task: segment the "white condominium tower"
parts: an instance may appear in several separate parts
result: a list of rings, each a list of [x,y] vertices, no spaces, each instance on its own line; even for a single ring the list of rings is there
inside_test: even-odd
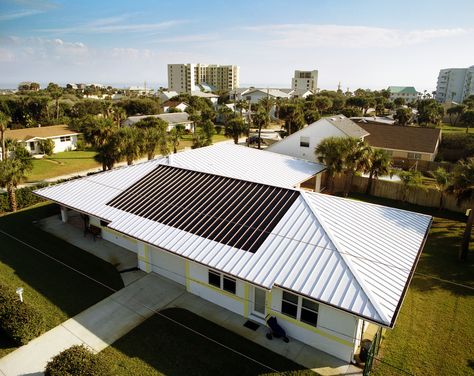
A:
[[[438,78],[435,99],[439,102],[453,102],[462,103],[464,99],[474,94],[474,66],[467,68],[455,68],[441,69]]]
[[[310,90],[315,91],[317,90],[318,70],[308,71],[303,71],[295,70],[294,78],[293,76],[292,81],[292,89],[295,90],[299,89],[302,90]]]
[[[168,90],[176,91],[180,93],[186,92],[199,91],[201,86],[208,89],[209,88],[220,91],[230,91],[239,87],[239,67],[235,65],[211,65],[210,64],[168,64]]]

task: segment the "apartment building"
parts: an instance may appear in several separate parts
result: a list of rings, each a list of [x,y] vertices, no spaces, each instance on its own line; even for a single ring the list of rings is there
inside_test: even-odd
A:
[[[451,102],[462,103],[464,99],[474,94],[474,65],[467,68],[453,68],[441,69],[438,78],[435,98],[439,103]]]
[[[396,98],[401,98],[405,99],[405,102],[414,102],[418,99],[418,94],[417,90],[413,87],[401,86],[390,86],[389,85],[388,90],[390,93],[390,98],[393,102]]]
[[[299,90],[303,89],[308,90],[315,91],[317,90],[318,70],[308,71],[303,71],[295,70],[294,76],[292,79],[292,90]]]
[[[211,88],[218,91],[229,91],[239,87],[239,67],[235,65],[213,65],[199,64],[168,64],[168,89],[176,91],[179,93],[187,92],[200,91],[202,86],[207,89]]]

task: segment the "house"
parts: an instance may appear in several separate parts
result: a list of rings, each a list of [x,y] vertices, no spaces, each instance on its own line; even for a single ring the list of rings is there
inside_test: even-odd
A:
[[[357,124],[362,123],[374,124],[389,125],[394,125],[396,121],[392,117],[384,116],[367,116],[363,117],[352,117],[349,119],[353,121]]]
[[[288,136],[282,140],[274,144],[269,146],[266,150],[278,153],[292,156],[316,162],[317,158],[314,151],[317,146],[324,139],[330,137],[353,137],[363,139],[368,135],[368,132],[346,117],[341,114],[336,116],[323,118]]]
[[[219,96],[215,94],[211,93],[204,92],[198,91],[192,91],[191,94],[193,96],[204,98],[205,98],[211,101],[211,103],[215,106],[217,105]]]
[[[350,363],[368,325],[393,329],[432,221],[430,216],[293,188],[302,177],[307,178],[320,168],[316,164],[263,151],[231,145],[227,147],[221,145],[171,155],[167,157],[117,169],[37,190],[34,194],[60,204],[63,221],[67,221],[69,211],[76,211],[88,217],[90,224],[100,229],[103,238],[135,253],[141,270],[157,274],[181,284],[186,291],[255,322],[264,323],[267,315],[275,316],[289,336]]]
[[[129,126],[134,124],[139,121],[149,117],[152,117],[161,119],[168,123],[167,132],[171,131],[176,125],[182,125],[186,130],[191,131],[193,127],[192,126],[193,122],[189,119],[189,115],[185,112],[178,112],[174,113],[169,113],[154,115],[149,115],[131,116],[124,120],[123,125]]]
[[[78,136],[80,133],[70,129],[67,125],[54,125],[52,126],[43,126],[31,128],[13,129],[15,130],[7,129],[4,134],[4,139],[13,139],[23,144],[32,155],[42,155],[39,146],[39,140],[50,139],[54,142],[54,153],[56,153],[71,150],[75,150],[77,146]]]
[[[180,112],[184,112],[188,106],[185,102],[172,100],[168,100],[162,104],[164,113],[165,112],[170,112],[174,111],[171,109],[182,111]]]
[[[158,92],[154,95],[160,96],[159,97],[162,102],[164,102],[173,98],[179,95],[179,93],[175,91],[160,91],[162,92]]]
[[[249,101],[251,104],[255,104],[259,102],[263,98],[269,97],[273,99],[278,99],[276,98],[284,99],[288,99],[292,97],[290,95],[278,89],[253,89],[242,95],[242,99]]]
[[[396,98],[400,98],[405,99],[405,102],[415,102],[418,98],[418,93],[414,87],[402,86],[390,86],[389,85],[388,90],[390,93],[390,98],[393,102]]]
[[[389,153],[393,160],[413,160],[434,161],[437,154],[439,145],[441,141],[441,130],[437,128],[433,128],[409,126],[386,125],[367,123],[358,123],[359,126],[369,133],[365,138],[368,144],[375,148],[383,149]]]

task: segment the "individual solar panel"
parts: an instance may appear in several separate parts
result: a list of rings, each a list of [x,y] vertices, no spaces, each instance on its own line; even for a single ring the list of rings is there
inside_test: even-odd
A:
[[[297,191],[189,170],[164,165],[160,165],[155,169],[110,201],[107,205],[224,244],[247,251],[255,253],[299,195]]]

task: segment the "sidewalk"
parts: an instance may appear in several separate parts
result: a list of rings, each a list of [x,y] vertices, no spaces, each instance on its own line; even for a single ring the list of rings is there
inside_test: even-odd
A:
[[[0,375],[4,376],[33,375],[42,375],[48,361],[63,350],[75,345],[84,344],[95,352],[99,352],[140,324],[152,315],[152,310],[161,310],[180,296],[185,293],[184,287],[154,274],[149,274],[124,288],[32,341],[0,359]]]

